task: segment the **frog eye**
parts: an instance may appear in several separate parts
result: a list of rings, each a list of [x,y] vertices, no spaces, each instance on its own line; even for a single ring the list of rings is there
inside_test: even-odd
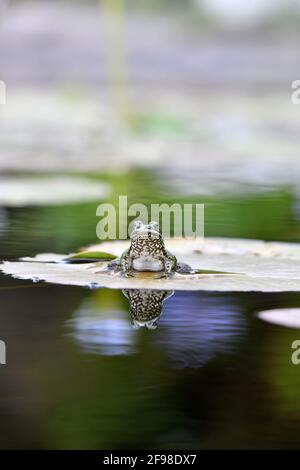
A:
[[[151,221],[149,225],[151,228],[152,229],[158,231],[159,229],[159,224],[155,221]]]
[[[134,222],[133,225],[133,229],[137,229],[141,228],[142,224],[142,222],[138,220]]]
[[[158,326],[158,322],[155,320],[151,321],[150,321],[146,323],[147,328],[150,330],[155,330]]]

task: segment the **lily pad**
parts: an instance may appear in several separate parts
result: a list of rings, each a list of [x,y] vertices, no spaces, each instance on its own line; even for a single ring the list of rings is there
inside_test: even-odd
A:
[[[67,257],[65,261],[69,263],[80,263],[92,261],[108,261],[113,260],[117,258],[117,256],[110,253],[103,252],[99,251],[83,251]]]
[[[287,308],[285,309],[280,309],[268,310],[260,312],[258,316],[261,320],[277,325],[291,328],[295,328],[300,329],[300,308]]]
[[[108,186],[101,182],[79,177],[2,177],[0,180],[0,205],[11,207],[21,207],[29,205],[40,205],[59,204],[90,201],[96,200],[107,196],[110,191]]]
[[[106,271],[107,262],[71,264],[65,263],[66,254],[41,254],[33,258],[24,258],[19,261],[7,261],[0,265],[0,270],[17,278],[40,280],[57,284],[124,289],[196,290],[211,291],[254,291],[269,292],[300,291],[300,244],[275,243],[250,240],[208,238],[204,240],[186,239],[174,239],[166,241],[166,246],[179,260],[188,264],[194,269],[207,271],[202,273],[192,274],[175,274],[169,278],[159,278],[158,273],[137,273],[134,278],[127,278],[118,273]],[[93,245],[85,250],[94,253],[99,251],[109,253],[118,257],[129,245],[129,241],[114,241]]]

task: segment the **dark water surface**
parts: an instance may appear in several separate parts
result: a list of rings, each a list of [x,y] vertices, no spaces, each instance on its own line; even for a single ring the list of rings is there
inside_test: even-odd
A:
[[[7,364],[0,366],[0,448],[72,449],[123,448],[171,449],[190,448],[298,448],[300,443],[300,367],[291,363],[291,343],[300,337],[300,331],[264,323],[255,317],[258,310],[278,307],[300,307],[300,293],[279,294],[198,292],[177,292],[166,300],[156,329],[132,328],[128,300],[121,291],[105,289],[96,290],[23,281],[0,276],[0,338],[7,343]],[[0,258],[10,259],[43,251],[70,252],[82,244],[93,241],[95,222],[95,204],[78,207],[31,209],[0,209]],[[274,208],[273,235],[265,238],[294,239],[298,230],[297,217],[293,218],[293,202],[285,197],[279,206],[286,208],[279,216]],[[239,231],[238,220],[231,206],[231,218],[218,218],[219,232]],[[264,227],[253,224],[245,236],[262,232]],[[273,207],[278,208],[278,196]],[[267,205],[269,220],[271,206]],[[282,218],[290,222],[284,226]]]

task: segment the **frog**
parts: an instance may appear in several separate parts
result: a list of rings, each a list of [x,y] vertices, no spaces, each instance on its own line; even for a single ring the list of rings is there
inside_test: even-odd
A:
[[[124,289],[122,292],[129,301],[130,305],[131,322],[134,329],[138,329],[142,327],[145,327],[150,330],[156,329],[158,325],[158,322],[161,316],[164,302],[175,293],[173,291],[138,289]]]
[[[132,231],[130,235],[130,247],[122,254],[120,258],[109,264],[108,268],[120,269],[123,274],[127,277],[131,277],[135,276],[135,272],[151,272],[160,273],[160,277],[168,277],[176,272],[183,273],[192,273],[193,271],[188,265],[178,262],[176,256],[166,249],[163,238],[159,230],[159,224],[155,221],[151,221],[148,225],[138,220],[133,223]]]

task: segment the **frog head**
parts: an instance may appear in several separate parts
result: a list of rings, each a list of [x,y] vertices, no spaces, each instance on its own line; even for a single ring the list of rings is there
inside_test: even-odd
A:
[[[135,240],[145,238],[161,238],[161,235],[159,231],[159,225],[156,221],[152,221],[148,224],[142,224],[144,223],[138,220],[134,222],[132,227],[132,231],[130,235],[131,240]]]

